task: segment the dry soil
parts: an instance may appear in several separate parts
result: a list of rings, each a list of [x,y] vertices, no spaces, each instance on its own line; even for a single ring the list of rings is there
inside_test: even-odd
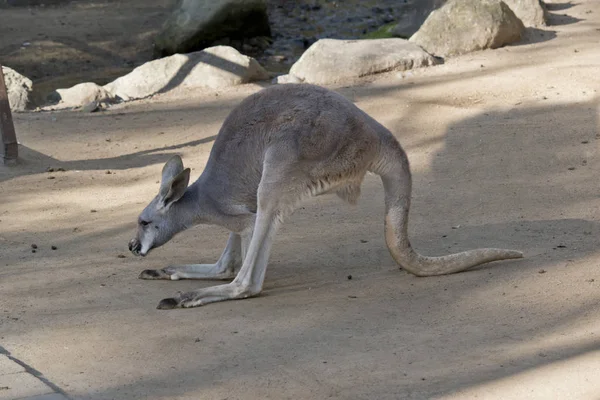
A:
[[[516,248],[525,252],[524,260],[494,263],[462,274],[419,279],[399,269],[387,252],[383,237],[383,191],[376,176],[366,179],[360,204],[352,209],[331,195],[309,201],[290,218],[278,234],[261,297],[186,310],[156,311],[158,301],[175,293],[212,284],[198,281],[143,281],[136,278],[141,270],[179,263],[210,262],[219,256],[228,234],[219,227],[195,227],[142,260],[126,252],[138,212],[157,191],[160,168],[172,153],[180,153],[196,178],[201,172],[224,116],[243,98],[261,88],[254,84],[218,93],[178,92],[92,114],[69,112],[18,114],[14,116],[22,157],[20,166],[0,169],[0,344],[73,398],[95,400],[122,399],[600,399],[600,242],[599,135],[600,1],[551,4],[551,26],[530,33],[529,42],[448,60],[445,65],[401,74],[393,73],[335,88],[395,132],[412,161],[414,188],[410,233],[417,250],[432,255],[485,246]]]

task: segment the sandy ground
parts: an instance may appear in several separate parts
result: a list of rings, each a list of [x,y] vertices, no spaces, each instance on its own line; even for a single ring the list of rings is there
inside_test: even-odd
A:
[[[398,269],[387,252],[383,236],[383,191],[377,178],[367,178],[358,207],[350,208],[331,195],[314,199],[292,216],[277,236],[262,296],[187,310],[161,311],[154,309],[160,299],[212,283],[195,281],[138,281],[139,271],[178,263],[211,262],[219,256],[228,234],[220,228],[202,226],[191,229],[142,260],[126,252],[138,212],[157,191],[161,166],[173,152],[182,154],[194,177],[199,176],[223,119],[242,98],[261,88],[254,84],[221,93],[175,93],[93,114],[71,112],[18,114],[14,116],[23,159],[19,167],[0,170],[0,346],[41,373],[45,379],[75,399],[600,399],[600,272],[598,268],[600,213],[598,170],[600,63],[600,1],[553,4],[552,21],[545,34],[534,32],[535,43],[476,53],[448,61],[445,65],[403,74],[389,74],[338,89],[396,133],[410,156],[415,180],[410,232],[415,246],[423,253],[433,255],[483,246],[523,249],[526,259],[491,264],[466,273],[434,278],[416,278]],[[47,167],[64,168],[66,172],[46,172]]]

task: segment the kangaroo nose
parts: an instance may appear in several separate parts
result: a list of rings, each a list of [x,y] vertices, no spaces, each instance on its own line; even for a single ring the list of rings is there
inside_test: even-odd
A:
[[[135,238],[131,240],[130,240],[128,244],[128,247],[131,252],[137,255],[138,255],[140,250],[141,250],[141,243]]]

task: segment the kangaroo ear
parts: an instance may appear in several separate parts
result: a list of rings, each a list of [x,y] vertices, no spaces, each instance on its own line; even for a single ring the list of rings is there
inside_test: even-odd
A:
[[[164,208],[179,200],[184,194],[187,188],[189,182],[190,176],[190,169],[186,168],[174,177],[169,182],[165,184],[161,184],[159,195]]]
[[[184,169],[183,161],[179,155],[175,155],[169,159],[164,166],[162,170],[161,188],[161,192],[164,186],[168,185],[174,177],[181,173]]]

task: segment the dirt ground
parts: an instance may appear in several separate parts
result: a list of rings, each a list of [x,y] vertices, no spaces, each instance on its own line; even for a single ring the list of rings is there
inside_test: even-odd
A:
[[[367,177],[359,205],[352,209],[331,195],[313,199],[290,218],[278,234],[261,297],[186,310],[156,311],[159,299],[213,283],[194,281],[138,281],[139,271],[171,264],[216,261],[228,236],[222,229],[205,226],[193,228],[143,259],[131,256],[125,247],[134,233],[136,216],[157,190],[160,168],[172,153],[180,153],[196,178],[201,172],[222,121],[235,104],[261,86],[250,85],[218,93],[174,93],[92,114],[74,112],[26,113],[14,116],[23,161],[16,168],[0,168],[0,344],[74,399],[599,399],[600,395],[600,269],[599,131],[600,1],[585,0],[575,3],[555,3],[551,8],[553,25],[531,34],[534,42],[457,57],[440,66],[401,74],[387,74],[338,89],[397,135],[412,161],[414,188],[410,233],[417,250],[432,255],[485,246],[521,249],[526,259],[495,263],[464,273],[434,278],[417,278],[399,270],[386,250],[383,234],[383,190],[377,177]],[[66,171],[45,172],[50,167]]]

